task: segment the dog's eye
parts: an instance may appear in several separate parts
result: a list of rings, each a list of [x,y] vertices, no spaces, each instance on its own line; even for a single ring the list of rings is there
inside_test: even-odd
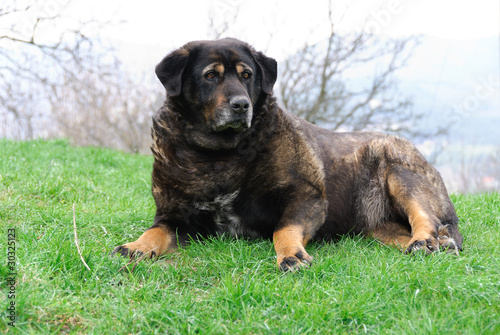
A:
[[[212,71],[210,72],[209,72],[205,74],[205,78],[208,80],[213,81],[218,79],[218,74]]]
[[[245,79],[250,79],[252,75],[250,72],[243,72],[242,74],[242,78]]]

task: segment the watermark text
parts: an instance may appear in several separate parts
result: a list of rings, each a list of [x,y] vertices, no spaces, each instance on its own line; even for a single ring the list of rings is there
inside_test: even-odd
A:
[[[7,324],[12,327],[15,327],[16,317],[16,282],[17,278],[16,261],[16,233],[15,229],[11,228],[7,230],[7,264],[8,272],[6,280],[7,286]]]

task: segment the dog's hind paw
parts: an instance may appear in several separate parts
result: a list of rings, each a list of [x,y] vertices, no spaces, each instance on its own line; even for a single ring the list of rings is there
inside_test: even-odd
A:
[[[454,254],[459,255],[459,251],[461,251],[460,247],[455,240],[455,239],[449,236],[448,230],[447,226],[443,226],[439,228],[438,233],[438,241],[440,249],[445,252]]]
[[[439,251],[439,245],[436,238],[432,237],[429,237],[425,239],[414,239],[412,243],[412,241],[410,241],[409,245],[405,251],[405,254],[409,254],[417,252],[421,250],[428,254]]]

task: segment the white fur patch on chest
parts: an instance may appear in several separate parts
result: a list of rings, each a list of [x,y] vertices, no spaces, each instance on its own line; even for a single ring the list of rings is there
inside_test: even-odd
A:
[[[249,231],[245,230],[238,215],[234,212],[234,202],[239,193],[239,189],[229,194],[223,194],[216,196],[214,200],[209,202],[195,202],[194,207],[199,210],[208,211],[213,213],[215,222],[221,231],[227,232],[236,237],[249,234]]]

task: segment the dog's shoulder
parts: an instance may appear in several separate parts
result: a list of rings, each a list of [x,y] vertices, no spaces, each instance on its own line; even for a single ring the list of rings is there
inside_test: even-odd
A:
[[[298,178],[305,180],[320,187],[324,187],[324,171],[323,162],[320,156],[316,141],[312,141],[306,128],[303,120],[290,113],[283,109],[278,108],[278,121],[275,127],[275,132],[278,134],[272,147],[275,152],[274,157],[276,157],[276,164],[279,171],[283,171],[283,175],[279,178],[285,178],[284,174],[294,175]]]

